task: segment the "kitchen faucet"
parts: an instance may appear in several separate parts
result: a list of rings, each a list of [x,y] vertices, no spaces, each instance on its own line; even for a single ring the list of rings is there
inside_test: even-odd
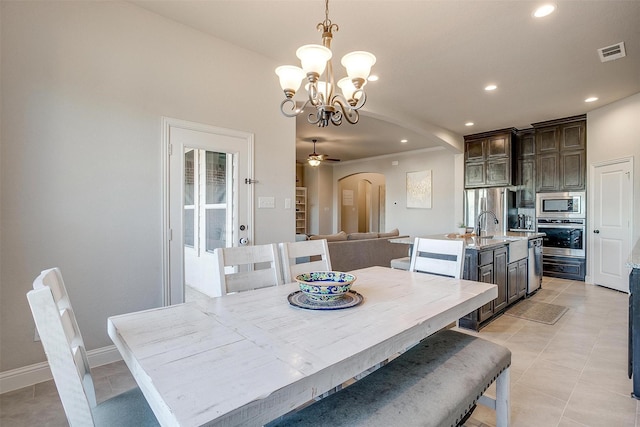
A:
[[[489,210],[485,210],[480,212],[477,217],[477,223],[475,232],[476,236],[480,237],[481,231],[481,217],[486,214],[490,214],[493,216],[495,225],[496,224],[500,223],[499,222],[494,212]]]

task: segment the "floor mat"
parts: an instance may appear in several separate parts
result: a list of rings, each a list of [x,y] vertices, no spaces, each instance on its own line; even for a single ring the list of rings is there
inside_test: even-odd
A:
[[[505,312],[505,315],[509,315],[515,317],[551,325],[555,324],[568,310],[568,308],[564,306],[529,300],[523,300],[512,307]]]

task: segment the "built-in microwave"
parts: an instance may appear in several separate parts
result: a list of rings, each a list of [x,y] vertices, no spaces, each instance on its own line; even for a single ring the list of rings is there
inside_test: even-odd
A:
[[[536,214],[537,218],[585,218],[586,214],[586,207],[585,192],[559,192],[555,193],[536,193]]]

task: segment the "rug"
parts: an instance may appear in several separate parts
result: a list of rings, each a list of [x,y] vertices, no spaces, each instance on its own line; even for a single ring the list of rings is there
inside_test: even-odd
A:
[[[551,325],[555,324],[568,310],[568,308],[564,306],[529,300],[523,300],[507,310],[504,314],[515,317],[546,324]]]

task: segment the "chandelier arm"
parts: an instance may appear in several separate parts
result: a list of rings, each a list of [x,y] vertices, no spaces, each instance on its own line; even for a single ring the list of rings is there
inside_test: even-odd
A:
[[[314,115],[314,113],[310,113],[307,118],[308,123],[313,124],[319,124],[319,121],[320,123],[322,117],[319,111],[317,110],[315,114],[315,119],[311,119]]]
[[[358,109],[352,107],[348,104],[343,96],[338,94],[334,96],[332,104],[336,107],[336,112],[338,112],[351,124],[356,124],[359,120],[359,114]],[[340,122],[342,121],[342,117],[340,117]]]
[[[304,109],[309,102],[310,101],[306,101],[300,108],[296,108],[296,103],[293,99],[289,98],[285,98],[282,102],[280,107],[281,109],[282,114],[286,116],[287,117],[295,117],[302,113]],[[285,108],[285,104],[291,104],[290,108],[290,112],[286,111]]]
[[[354,92],[353,96],[356,97],[357,94],[360,94],[360,96],[356,103],[357,104],[352,107],[350,107],[354,110],[358,110],[363,107],[366,102],[366,93],[363,89],[359,89]]]
[[[345,117],[347,116],[345,115],[344,115],[340,109],[336,109],[336,111],[334,113],[331,117],[331,121],[334,125],[338,126],[342,124],[343,115]],[[350,120],[348,119],[347,119],[348,121]]]

